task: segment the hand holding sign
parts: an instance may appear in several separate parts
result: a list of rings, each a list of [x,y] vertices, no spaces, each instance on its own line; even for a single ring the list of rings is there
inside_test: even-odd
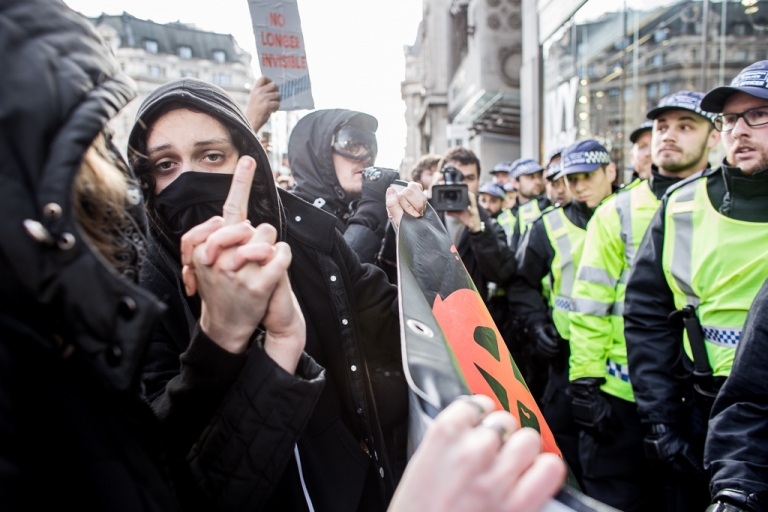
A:
[[[248,0],[257,47],[259,63],[262,74],[272,80],[278,87],[280,98],[279,110],[313,109],[314,105],[297,0]]]

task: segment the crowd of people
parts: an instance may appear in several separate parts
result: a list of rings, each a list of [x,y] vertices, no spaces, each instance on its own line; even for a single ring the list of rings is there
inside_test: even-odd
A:
[[[768,394],[763,376],[768,330],[763,326],[768,287],[768,60],[743,69],[730,86],[704,92],[678,91],[664,98],[630,136],[636,180],[618,188],[616,165],[601,142],[589,138],[548,154],[545,163],[529,158],[496,164],[485,183],[479,158],[464,146],[420,158],[402,191],[391,186],[400,174],[376,166],[378,120],[364,113],[340,109],[315,111],[301,119],[291,134],[287,159],[291,179],[278,184],[256,131],[280,105],[277,87],[260,78],[244,111],[219,87],[191,77],[172,81],[149,93],[139,108],[123,160],[107,124],[137,93],[89,22],[57,0],[0,0],[0,146],[2,153],[0,268],[0,509],[368,511],[537,511],[561,488],[568,470],[587,495],[621,510],[768,510]],[[482,395],[459,398],[437,416],[409,461],[409,398],[402,357],[398,311],[396,235],[402,216],[423,217],[433,187],[445,182],[447,168],[467,187],[469,207],[437,213],[543,412],[566,461],[541,451],[540,437]],[[723,163],[711,168],[708,154],[720,143],[727,152]]]

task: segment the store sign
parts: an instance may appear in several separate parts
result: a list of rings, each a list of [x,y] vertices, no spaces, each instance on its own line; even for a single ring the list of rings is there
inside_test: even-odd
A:
[[[314,109],[314,105],[297,0],[248,0],[257,47],[259,63],[262,74],[276,83],[281,95],[280,110]]]
[[[547,93],[545,97],[545,148],[546,152],[559,148],[565,147],[575,142],[578,130],[576,124],[575,115],[579,82],[579,77],[574,77],[567,81],[562,83],[555,89]]]

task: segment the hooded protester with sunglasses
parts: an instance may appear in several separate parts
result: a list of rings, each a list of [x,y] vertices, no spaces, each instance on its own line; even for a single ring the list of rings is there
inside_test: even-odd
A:
[[[195,79],[182,79],[165,84],[149,95],[141,106],[129,140],[132,165],[145,190],[152,242],[142,274],[141,284],[166,301],[168,310],[152,335],[143,380],[149,400],[165,431],[186,507],[203,510],[384,510],[390,498],[400,472],[396,460],[404,461],[407,388],[401,369],[396,291],[379,269],[361,263],[337,231],[337,220],[299,198],[276,187],[267,158],[245,116],[227,94],[218,87]],[[290,284],[306,323],[306,353],[324,369],[325,385],[318,397],[309,385],[320,377],[303,356],[292,375],[257,357],[258,348],[232,353],[225,340],[205,335],[199,296],[184,293],[188,284],[179,260],[184,234],[222,212],[236,166],[249,157],[256,162],[256,174],[251,188],[247,217],[253,226],[268,224],[291,248]],[[199,458],[202,446],[220,446],[222,456],[216,460]],[[256,330],[250,344],[260,347],[266,339]],[[262,391],[281,382],[287,387],[274,393]]]
[[[363,263],[378,263],[388,219],[384,203],[384,194],[388,186],[398,177],[398,173],[392,170],[379,169],[378,180],[372,181],[365,176],[364,169],[374,165],[378,149],[375,135],[378,125],[376,118],[364,113],[341,109],[315,111],[307,115],[298,122],[291,134],[288,151],[291,170],[296,181],[295,195],[336,216],[338,229]],[[388,271],[393,270],[385,263],[379,263]]]

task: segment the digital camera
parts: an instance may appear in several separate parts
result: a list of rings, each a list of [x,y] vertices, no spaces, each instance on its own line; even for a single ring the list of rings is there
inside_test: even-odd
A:
[[[432,196],[429,201],[434,210],[447,212],[454,211],[461,211],[466,210],[469,206],[469,198],[467,185],[462,183],[464,177],[460,170],[452,165],[447,165],[441,170],[444,180],[444,184],[437,184],[432,186]]]

